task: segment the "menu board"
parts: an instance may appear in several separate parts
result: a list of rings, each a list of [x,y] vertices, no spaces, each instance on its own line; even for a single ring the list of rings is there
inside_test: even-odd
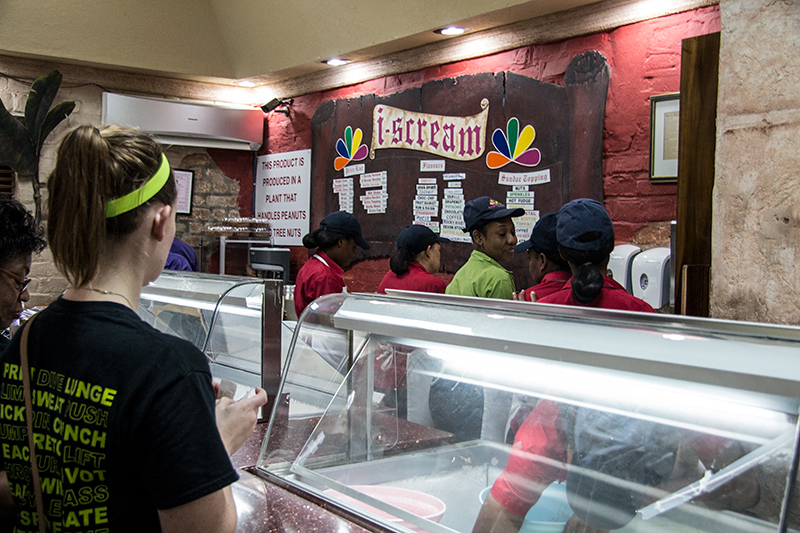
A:
[[[408,224],[422,224],[452,241],[443,251],[443,270],[455,272],[467,259],[472,250],[470,237],[464,230],[463,210],[466,201],[486,195],[510,207],[523,207],[525,215],[514,220],[519,241],[527,239],[540,214],[557,211],[570,197],[570,190],[602,190],[602,111],[598,125],[580,127],[591,132],[586,142],[571,146],[576,121],[586,121],[585,114],[571,107],[570,88],[553,85],[524,76],[503,72],[494,74],[481,74],[428,82],[422,86],[384,97],[371,96],[322,102],[312,118],[312,159],[311,224],[314,228],[327,213],[341,209],[352,212],[361,223],[363,236],[371,245],[370,251],[360,251],[360,257],[388,257],[395,251],[397,234]],[[525,254],[516,254],[512,264],[506,266],[525,278],[528,269]],[[604,105],[607,92],[607,80],[594,99]],[[600,54],[599,68],[608,69]]]

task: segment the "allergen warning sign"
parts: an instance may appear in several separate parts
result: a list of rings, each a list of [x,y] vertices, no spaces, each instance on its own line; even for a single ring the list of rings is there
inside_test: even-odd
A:
[[[255,196],[255,217],[269,220],[274,245],[302,245],[302,237],[309,232],[311,150],[299,150],[297,151],[259,156],[257,162]]]

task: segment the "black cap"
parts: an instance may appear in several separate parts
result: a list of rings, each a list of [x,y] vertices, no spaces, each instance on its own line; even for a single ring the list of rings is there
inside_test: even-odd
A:
[[[487,196],[483,196],[472,200],[466,203],[464,210],[464,218],[466,226],[464,232],[469,233],[482,221],[494,220],[507,217],[517,217],[525,214],[525,210],[521,208],[509,209],[503,204]]]
[[[360,222],[351,214],[345,211],[338,211],[329,214],[324,218],[320,224],[320,229],[340,234],[346,237],[353,237],[358,246],[365,250],[370,249],[370,245],[362,238]]]
[[[400,232],[397,238],[397,244],[398,248],[405,248],[414,256],[426,250],[431,245],[437,242],[444,243],[452,242],[448,239],[440,236],[435,233],[428,227],[421,225],[408,225]]]
[[[588,525],[600,529],[612,530],[624,527],[634,516],[636,511],[644,507],[649,500],[644,489],[656,486],[668,479],[673,469],[681,437],[677,428],[616,414],[583,408],[577,410],[574,428],[574,449],[566,483],[568,502],[577,516]]]
[[[601,203],[593,199],[581,198],[569,202],[560,209],[557,216],[557,238],[558,244],[571,249],[586,251],[600,251],[604,249],[607,242],[614,239],[613,225],[607,212]],[[587,234],[596,233],[595,237],[587,239]]]
[[[556,233],[557,217],[556,213],[548,213],[541,217],[534,226],[529,239],[515,246],[515,252],[520,253],[532,248],[544,252],[558,252],[558,243],[556,237]]]

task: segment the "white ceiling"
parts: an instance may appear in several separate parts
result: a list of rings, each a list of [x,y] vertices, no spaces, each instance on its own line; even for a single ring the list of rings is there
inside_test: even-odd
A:
[[[473,33],[597,2],[592,0],[283,0],[38,0],[0,0],[0,53],[192,79],[223,82],[248,78],[260,83],[275,83],[331,68],[321,62],[332,57],[342,57],[358,61],[373,59],[450,38],[434,34],[434,30],[453,23],[464,25]]]

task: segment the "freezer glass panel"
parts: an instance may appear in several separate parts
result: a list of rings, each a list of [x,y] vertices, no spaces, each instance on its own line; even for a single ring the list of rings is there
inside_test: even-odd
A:
[[[260,373],[261,362],[262,312],[264,292],[263,281],[243,281],[229,289],[220,299],[216,315],[209,332],[206,354],[217,363],[236,367],[255,373]]]
[[[205,353],[210,359],[256,372],[260,371],[262,306],[264,290],[263,280],[253,278],[164,271],[158,279],[143,289],[139,307],[139,316],[159,330],[188,340]]]
[[[503,518],[517,531],[562,531],[568,521],[592,531],[655,532],[743,532],[778,531],[783,519],[789,530],[798,528],[797,503],[784,504],[790,467],[796,454],[800,342],[799,329],[619,312],[420,295],[333,295],[317,301],[297,325],[278,402],[257,467],[263,475],[275,476],[388,527],[403,531],[484,531]]]

